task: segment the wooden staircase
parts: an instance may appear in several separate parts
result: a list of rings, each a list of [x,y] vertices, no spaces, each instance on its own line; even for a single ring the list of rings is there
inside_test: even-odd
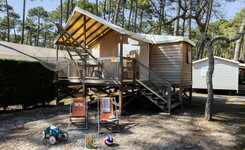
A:
[[[138,87],[138,92],[142,95],[144,96],[152,102],[161,109],[166,112],[170,114],[172,109],[173,109],[181,105],[180,101],[179,100],[178,92],[173,92],[172,90],[171,83],[169,82],[165,79],[157,74],[141,63],[137,61],[136,61],[139,68],[145,72],[145,75],[143,79],[140,79],[143,77],[136,77],[136,83],[139,88]]]
[[[140,94],[144,96],[152,102],[161,109],[166,112],[171,113],[171,110],[181,105],[180,101],[179,103],[179,99],[177,95],[178,94],[174,95],[172,91],[170,93],[171,97],[172,98],[168,99],[168,93],[166,94],[161,93],[161,91],[154,91],[154,89],[151,85],[150,81],[141,81],[137,80],[137,84],[139,85],[139,90],[138,90]]]

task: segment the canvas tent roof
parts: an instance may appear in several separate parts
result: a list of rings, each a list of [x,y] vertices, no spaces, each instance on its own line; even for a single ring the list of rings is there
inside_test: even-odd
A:
[[[115,31],[124,35],[128,35],[134,39],[142,41],[153,44],[168,43],[172,42],[185,41],[189,43],[194,46],[195,46],[194,42],[188,39],[181,37],[168,36],[160,35],[146,35],[134,33],[122,28],[107,21],[84,10],[78,7],[76,7],[73,12],[66,25],[64,29],[74,38],[81,44],[83,43],[85,38],[84,35],[84,30],[86,33],[86,42],[88,47],[90,47],[94,44],[104,35],[114,30]],[[54,42],[54,43],[59,45],[63,45],[63,40],[61,36],[58,36]],[[86,23],[86,32],[84,29],[84,23]],[[66,42],[66,38],[64,35],[63,37]],[[73,43],[75,42],[71,39],[70,39]],[[67,45],[69,45],[69,43],[67,40]],[[73,44],[76,46],[78,45]]]
[[[187,42],[193,46],[197,46],[196,45],[194,42],[187,38],[183,36],[174,36],[158,35],[144,34],[140,34],[142,37],[150,41],[151,41],[152,44],[158,44],[165,43],[178,42],[183,41]]]
[[[216,56],[214,56],[214,59],[218,59],[221,60],[232,63],[239,64],[239,62],[237,61],[232,60],[220,57]],[[206,61],[209,59],[207,58],[203,58],[205,59],[201,59],[193,62],[193,64],[194,64],[201,62]]]
[[[35,57],[56,57],[56,49],[46,48],[39,47],[27,45],[14,43],[2,41],[0,41],[0,58],[12,59],[19,60],[37,61]],[[63,51],[59,51],[59,57],[65,57],[69,58],[67,52]]]

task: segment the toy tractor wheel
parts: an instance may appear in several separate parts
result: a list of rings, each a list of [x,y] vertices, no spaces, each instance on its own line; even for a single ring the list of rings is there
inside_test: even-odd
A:
[[[62,140],[65,140],[63,141],[68,140],[69,136],[67,132],[63,132],[62,136]]]
[[[45,139],[46,138],[46,134],[44,130],[42,132],[42,138]]]
[[[52,145],[56,143],[56,138],[54,136],[50,136],[49,139],[50,144],[52,144]]]

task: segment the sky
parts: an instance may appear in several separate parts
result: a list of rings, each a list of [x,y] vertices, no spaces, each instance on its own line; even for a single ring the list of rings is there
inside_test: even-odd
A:
[[[236,0],[236,2],[232,3],[227,3],[225,2],[223,3],[221,8],[225,15],[225,19],[232,19],[235,15],[237,12],[241,11],[241,9],[245,8],[245,0]],[[33,2],[30,0],[26,0],[26,15],[30,8],[33,8],[39,6],[43,6],[46,11],[50,12],[53,10],[55,10],[60,3],[60,0],[37,0]],[[9,5],[13,6],[15,12],[21,15],[22,16],[23,7],[23,0],[8,0]],[[95,2],[95,0],[90,0],[91,2]],[[3,16],[3,14],[0,14],[0,16]],[[225,0],[221,0],[219,1],[223,1]],[[62,0],[64,1],[66,0]],[[22,18],[21,16],[21,20]]]

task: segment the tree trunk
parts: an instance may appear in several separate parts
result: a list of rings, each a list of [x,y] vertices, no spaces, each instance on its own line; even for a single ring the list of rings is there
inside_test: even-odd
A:
[[[66,14],[67,12],[66,17],[66,22],[67,22],[69,18],[70,6],[70,0],[67,0],[67,10]]]
[[[183,20],[183,25],[182,32],[182,36],[184,36],[185,30],[184,25],[185,27],[185,20]]]
[[[131,0],[130,10],[129,14],[128,25],[127,29],[129,30],[130,28],[130,22],[132,13],[133,5],[133,0]]]
[[[70,15],[74,9],[75,6],[73,0],[71,0],[71,4]]]
[[[137,6],[138,4],[137,0],[135,0],[135,12],[134,25],[134,31],[136,34],[137,30],[137,8],[138,10]]]
[[[96,0],[96,15],[98,16],[99,15],[98,8],[99,4],[98,6],[98,0]]]
[[[47,30],[45,31],[44,40],[44,47],[46,47],[47,34]]]
[[[191,36],[191,19],[188,19],[187,22],[186,34],[186,38],[187,36],[190,40]],[[188,12],[187,10],[188,15],[191,15],[192,5],[192,0],[188,0]]]
[[[235,61],[239,61],[240,53],[242,48],[244,36],[244,33],[236,42],[235,51],[234,55],[234,59]],[[245,14],[244,12],[243,21],[240,28],[240,32],[238,33],[242,33],[245,32]]]
[[[8,26],[7,29],[8,27],[7,39],[8,43],[10,40],[10,20],[9,16],[10,18],[9,13],[8,1],[6,0],[6,4],[7,18],[7,22]]]
[[[15,39],[15,43],[17,43],[17,37],[15,28],[15,24],[13,22],[14,35]]]
[[[207,34],[204,32],[203,34],[202,32],[203,39],[205,39],[206,46],[208,57],[208,61],[209,67],[206,76],[207,90],[208,94],[205,109],[205,120],[210,121],[212,120],[213,106],[213,84],[212,79],[214,68],[214,59],[213,54],[211,41]]]
[[[26,4],[26,0],[23,0],[23,14],[22,27],[22,31],[21,44],[25,43],[24,42],[24,35],[25,21],[25,10]]]
[[[175,20],[174,34],[174,36],[178,36],[179,34],[179,18]],[[178,4],[176,10],[176,15],[179,16],[180,14],[180,8]]]
[[[124,17],[125,13],[124,15],[125,11],[124,13],[125,9],[125,4],[126,0],[123,0],[122,3],[122,28],[124,28],[124,23],[125,15]]]
[[[202,42],[197,52],[196,57],[195,59],[198,60],[202,58],[205,44],[203,40],[202,41]]]
[[[62,0],[60,0],[60,24],[62,27],[62,23],[63,9],[63,4]]]
[[[39,46],[39,41],[40,27],[40,19],[41,19],[39,14],[38,19],[38,24],[37,35],[36,46]]]
[[[27,44],[28,46],[29,34],[28,32],[27,35],[25,44]]]
[[[104,3],[104,21],[106,18],[106,2],[108,1],[105,0]]]
[[[158,17],[158,27],[157,34],[160,35],[161,34],[161,30],[162,18],[163,17],[162,14],[163,0],[160,0],[159,14]]]
[[[116,24],[117,24],[118,16],[119,8],[120,0],[117,0],[116,5],[116,9],[115,10],[113,23]]]
[[[208,29],[211,17],[213,5],[213,0],[210,0],[208,4],[208,9],[209,7],[207,14],[205,24],[206,24],[205,31],[208,32]]]
[[[108,13],[108,20],[107,18],[108,22],[110,21],[111,9],[111,0],[109,0],[109,4]]]
[[[140,20],[140,26],[139,27],[141,31],[142,28],[143,16],[144,11],[142,10],[144,9],[141,9]]]

